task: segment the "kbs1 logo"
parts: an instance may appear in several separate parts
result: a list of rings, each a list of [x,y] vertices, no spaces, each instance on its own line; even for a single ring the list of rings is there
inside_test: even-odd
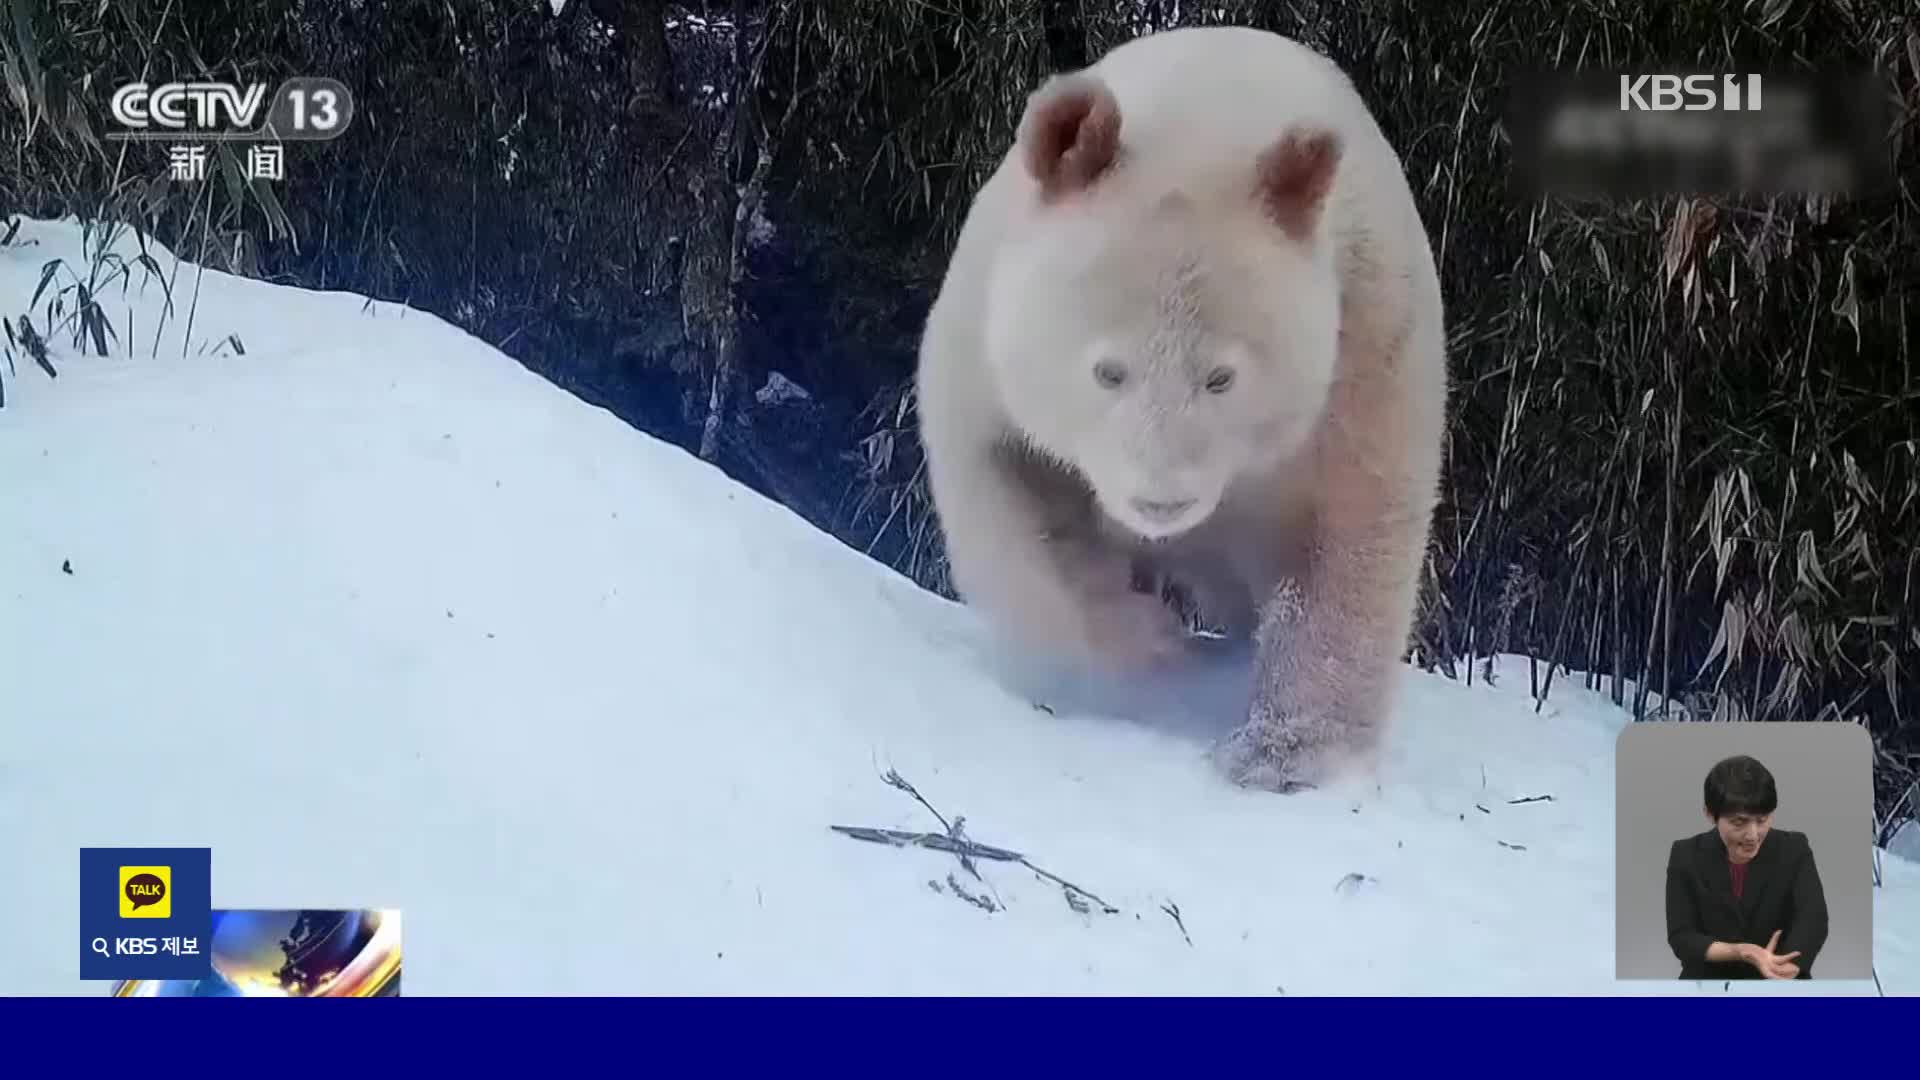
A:
[[[1786,71],[1750,73],[1685,70],[1623,70],[1534,71],[1517,77],[1509,90],[1504,123],[1514,149],[1514,176],[1532,197],[1547,194],[1625,199],[1682,195],[1860,195],[1892,180],[1881,150],[1887,119],[1883,94],[1870,76]]]
[[[1695,75],[1622,74],[1619,78],[1620,94],[1620,111],[1760,111],[1762,107],[1762,76],[1758,74],[1713,76]]]
[[[207,143],[231,142],[250,143],[245,161],[248,179],[284,180],[283,141],[328,141],[343,134],[353,119],[353,96],[344,83],[325,77],[297,77],[284,81],[269,99],[266,83],[239,84],[213,81],[148,83],[143,81],[120,85],[110,100],[111,115],[122,130],[106,134],[111,140],[155,140],[175,143],[168,152],[173,179],[205,180],[208,158]]]

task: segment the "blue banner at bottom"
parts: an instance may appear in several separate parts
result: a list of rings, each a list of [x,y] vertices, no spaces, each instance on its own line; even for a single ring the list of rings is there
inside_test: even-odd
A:
[[[414,1065],[492,1075],[524,1061],[543,1075],[595,1067],[672,1073],[825,1066],[837,1072],[976,1076],[995,1069],[1094,1076],[1207,1070],[1343,1077],[1432,1070],[1447,1061],[1480,1073],[1560,1072],[1572,1057],[1580,1074],[1616,1068],[1668,1072],[1687,1059],[1725,1061],[1729,1049],[1764,1058],[1770,1071],[1904,1070],[1897,1032],[1915,1030],[1916,999],[1223,999],[442,999],[396,997],[317,1017],[311,1004],[212,1004],[179,1000],[0,1000],[0,1028],[15,1034],[9,1057],[21,1076],[72,1069],[91,1045],[192,1047],[175,1062],[202,1074],[209,1068],[275,1060],[290,1052],[378,1061],[383,1070]]]

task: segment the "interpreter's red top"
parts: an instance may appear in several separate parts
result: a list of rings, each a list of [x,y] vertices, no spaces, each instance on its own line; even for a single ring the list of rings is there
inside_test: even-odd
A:
[[[1740,898],[1743,892],[1745,878],[1749,863],[1730,863],[1732,890],[1736,899]]]

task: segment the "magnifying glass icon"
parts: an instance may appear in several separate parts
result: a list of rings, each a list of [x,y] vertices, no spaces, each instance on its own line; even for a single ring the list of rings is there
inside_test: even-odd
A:
[[[107,941],[104,937],[95,937],[91,943],[92,951],[102,956],[110,957]]]

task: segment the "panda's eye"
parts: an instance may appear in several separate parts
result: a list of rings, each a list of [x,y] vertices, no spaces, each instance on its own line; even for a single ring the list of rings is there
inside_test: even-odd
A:
[[[1207,391],[1217,394],[1226,392],[1232,385],[1235,379],[1235,371],[1230,367],[1222,366],[1214,369],[1209,375],[1205,383]]]
[[[1094,378],[1100,386],[1110,389],[1118,388],[1125,382],[1126,372],[1123,366],[1116,362],[1110,360],[1097,362],[1093,369]]]

